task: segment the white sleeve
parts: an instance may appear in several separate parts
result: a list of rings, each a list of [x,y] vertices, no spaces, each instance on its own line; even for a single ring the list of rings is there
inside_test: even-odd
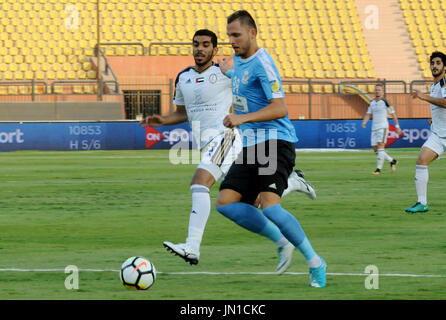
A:
[[[441,96],[442,98],[446,98],[446,86],[445,86],[441,88]]]
[[[386,99],[383,99],[386,105],[387,111],[388,113],[393,114],[395,113],[393,106],[392,107]]]
[[[175,89],[173,103],[177,105],[185,105],[184,98],[183,94],[179,85],[179,83],[178,78],[175,84]]]

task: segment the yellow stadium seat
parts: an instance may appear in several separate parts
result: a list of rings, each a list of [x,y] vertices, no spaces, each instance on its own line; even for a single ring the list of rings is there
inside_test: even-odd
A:
[[[8,86],[8,94],[11,95],[17,95],[18,93],[18,87],[16,86]]]
[[[22,95],[26,95],[31,94],[31,87],[25,86],[19,86],[18,89],[18,94]]]
[[[94,86],[92,85],[84,85],[83,88],[83,93],[88,94],[93,94],[95,93]]]
[[[73,93],[78,94],[82,94],[84,93],[83,86],[81,85],[74,85],[73,88]]]
[[[88,70],[90,71],[87,71],[87,77],[90,79],[96,79],[96,71],[92,70]]]
[[[325,58],[317,59],[313,56],[322,56],[352,55],[351,51],[343,48],[367,48],[362,33],[362,29],[353,0],[337,0],[333,2],[320,0],[282,1],[272,1],[253,0],[243,3],[254,14],[259,30],[259,43],[271,52],[285,76],[289,77],[293,75],[302,78],[309,76],[321,77],[321,70],[326,77],[329,71],[335,71],[334,62]],[[58,71],[65,71],[64,77],[78,76],[86,79],[91,68],[83,69],[83,55],[92,55],[95,42],[96,2],[88,0],[78,0],[76,5],[79,11],[79,28],[70,30],[59,27],[70,14],[64,8],[73,1],[43,0],[8,0],[0,13],[0,38],[1,43],[0,58],[7,60],[5,72],[15,68],[10,65],[28,63],[31,71],[40,71],[54,78],[60,78]],[[243,6],[241,1],[230,2],[189,0],[110,0],[100,3],[102,25],[101,40],[105,42],[120,41],[140,41],[147,47],[152,41],[174,41],[189,42],[192,34],[198,28],[205,27],[214,29],[222,39],[226,37],[226,16]],[[438,25],[439,40],[426,44],[438,46],[444,35],[440,30],[441,16],[435,12],[429,15],[421,15],[429,26]],[[170,49],[160,47],[153,50],[160,55],[190,55],[190,49],[178,47]],[[110,47],[106,49],[107,55],[124,55],[122,48]],[[370,61],[368,50],[354,53],[365,57],[363,63]],[[315,64],[307,62],[301,67],[301,56],[309,56]],[[230,47],[220,49],[221,54],[229,55],[233,53]],[[11,53],[1,54],[2,50],[15,48],[12,52],[13,57],[6,58]],[[139,54],[139,49],[126,49],[127,54]],[[411,15],[415,24],[419,16]],[[16,48],[20,48],[21,54],[17,54]],[[67,68],[66,63],[71,64],[71,69]]]
[[[351,70],[347,70],[346,73],[346,77],[349,78],[355,78],[355,73],[354,71],[350,69]]]
[[[289,89],[291,93],[300,93],[302,92],[301,85],[295,84],[293,84],[289,86]]]
[[[54,85],[53,90],[52,94],[53,93],[56,94],[62,94],[64,93],[64,89],[62,85]],[[63,78],[58,78],[57,75],[55,75],[56,79],[61,79]]]

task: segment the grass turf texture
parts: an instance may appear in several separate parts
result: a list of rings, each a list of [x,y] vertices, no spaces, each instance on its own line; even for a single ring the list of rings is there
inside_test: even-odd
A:
[[[376,265],[379,270],[379,290],[365,290],[365,276],[328,275],[326,289],[307,288],[308,275],[285,274],[281,276],[248,274],[220,275],[196,274],[170,274],[176,272],[273,272],[277,263],[277,251],[274,244],[267,239],[244,230],[219,214],[214,208],[218,187],[214,186],[211,193],[213,207],[204,236],[200,262],[197,266],[191,266],[162,248],[162,241],[183,242],[187,234],[190,205],[189,184],[196,165],[170,165],[167,151],[15,152],[0,154],[0,268],[61,269],[49,272],[0,271],[0,299],[274,299],[444,299],[446,283],[445,246],[444,242],[446,173],[444,159],[430,165],[429,201],[430,212],[423,214],[406,214],[403,210],[417,202],[414,181],[415,162],[418,150],[401,150],[389,149],[388,153],[399,160],[397,172],[390,175],[388,162],[380,176],[371,176],[376,164],[376,156],[370,152],[322,153],[297,153],[296,167],[304,170],[307,179],[316,187],[318,198],[314,202],[302,194],[294,193],[283,199],[283,206],[298,218],[316,251],[328,262],[328,273],[364,273],[365,266]],[[154,286],[147,291],[129,291],[123,287],[116,271],[93,272],[79,271],[79,290],[67,290],[64,285],[67,275],[63,271],[67,265],[75,265],[81,269],[119,269],[124,260],[133,255],[141,255],[149,258],[160,273]],[[301,254],[296,251],[289,272],[309,272]],[[443,275],[437,278],[384,276],[383,274]]]

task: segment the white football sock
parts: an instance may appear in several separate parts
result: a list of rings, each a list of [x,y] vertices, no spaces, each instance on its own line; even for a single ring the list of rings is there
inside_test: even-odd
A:
[[[192,209],[190,215],[188,232],[188,236],[186,242],[190,247],[198,251],[199,251],[200,246],[205,228],[210,212],[211,207],[209,190],[206,186],[197,184],[193,184],[190,189],[192,194]]]
[[[290,242],[283,236],[280,240],[275,243],[276,244],[278,248],[280,248],[288,244]]]
[[[316,268],[320,266],[321,266],[322,262],[322,261],[318,255],[315,255],[314,257],[307,261],[308,267],[312,268]]]
[[[383,149],[382,153],[383,151],[384,160],[388,161],[389,162],[393,161],[393,158],[388,155],[383,148],[382,151]]]
[[[429,177],[428,166],[420,165],[416,165],[415,178],[415,182],[418,199],[419,200],[417,201],[426,206],[427,202],[427,188]]]
[[[378,149],[377,154],[377,168],[381,170],[383,166],[384,160],[384,154],[383,156],[384,149]]]

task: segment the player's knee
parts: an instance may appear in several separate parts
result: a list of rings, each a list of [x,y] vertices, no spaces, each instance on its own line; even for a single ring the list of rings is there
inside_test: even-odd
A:
[[[219,198],[221,197],[217,198],[216,202],[216,206],[217,208],[220,207],[227,205],[234,202],[235,201],[229,201],[231,200],[224,198]]]
[[[270,192],[261,192],[259,196],[260,204],[262,209],[265,209],[269,207],[274,206],[281,203],[280,202],[281,198],[277,194]]]
[[[221,191],[220,190],[216,203],[216,207],[219,207],[227,205],[235,202],[239,202],[241,199],[241,195],[233,190],[225,189]]]
[[[429,161],[425,160],[427,159],[422,158],[418,158],[416,162],[416,165],[420,165],[427,166],[429,165]]]
[[[211,186],[215,183],[215,179],[212,175],[212,174],[207,171],[202,169],[198,169],[194,175],[190,184],[191,186],[194,185],[202,185],[207,187],[208,188],[213,187]]]

